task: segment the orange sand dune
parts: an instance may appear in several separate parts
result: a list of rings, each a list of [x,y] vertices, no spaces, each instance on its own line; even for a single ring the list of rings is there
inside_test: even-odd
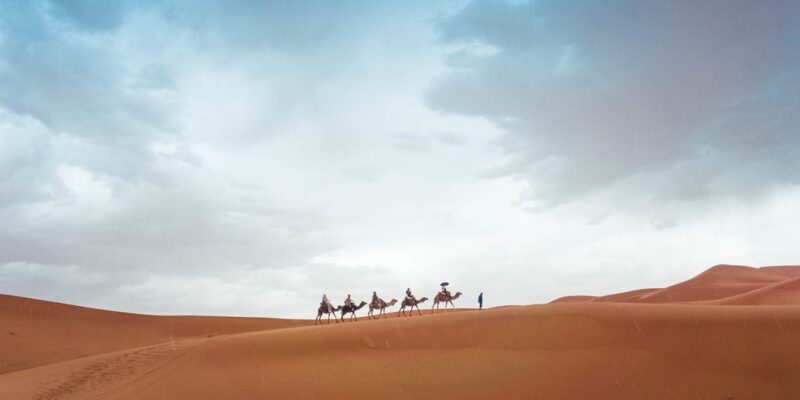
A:
[[[800,276],[789,278],[769,285],[737,295],[705,302],[709,304],[759,305],[800,305]]]
[[[642,296],[637,301],[654,303],[714,300],[741,294],[786,279],[790,279],[786,275],[786,270],[776,269],[763,269],[741,266],[718,265],[689,280]],[[800,268],[798,268],[792,276],[800,276]]]
[[[656,289],[648,288],[646,289],[639,289],[610,295],[600,296],[595,298],[590,301],[594,302],[633,302],[640,299],[644,296],[652,293],[660,289]]]
[[[597,296],[581,295],[571,295],[569,296],[564,296],[552,301],[551,303],[565,303],[582,302],[586,302],[591,301],[597,298]]]
[[[217,317],[161,317],[108,311],[0,294],[0,367],[0,374],[65,360],[129,348],[162,343],[181,338],[224,334],[280,328],[309,324],[308,321],[273,319]]]
[[[557,299],[552,303],[567,302],[620,302],[643,303],[680,303],[758,305],[800,304],[800,296],[794,296],[790,289],[797,284],[796,278],[800,277],[800,266],[781,266],[756,268],[744,266],[724,265],[717,265],[686,281],[661,289],[641,289],[603,296],[571,296]]]
[[[95,318],[60,318],[57,312],[29,324],[17,314],[19,335],[30,335],[29,345],[44,337],[48,346],[55,340],[36,329],[60,330],[63,325],[80,325],[85,319],[95,331],[105,324],[108,334],[93,333],[105,347],[123,347],[115,341],[134,342],[117,324],[142,324],[152,331],[165,332],[181,328],[182,335],[157,343],[147,343],[0,374],[0,399],[445,399],[785,399],[800,398],[800,307],[785,293],[800,285],[796,267],[751,269],[739,267],[716,267],[674,289],[681,298],[714,299],[672,304],[591,301],[592,297],[556,304],[503,307],[480,311],[467,310],[419,316],[307,327],[314,321],[256,320],[195,317],[153,317],[84,309],[75,312],[97,313]],[[12,300],[54,304],[5,296],[0,299],[3,327],[8,319],[6,303]],[[720,298],[718,294],[733,292],[726,286],[744,287],[750,284],[759,288]],[[787,301],[789,305],[736,305],[719,299],[736,299],[741,304]],[[17,335],[0,335],[0,347],[10,350]],[[51,305],[50,310],[68,313],[71,306]],[[41,355],[29,347],[30,357],[41,361]],[[243,331],[260,323],[264,330]],[[24,361],[26,348],[15,353]],[[216,328],[216,336],[206,334],[209,327]],[[82,341],[65,340],[67,347]]]

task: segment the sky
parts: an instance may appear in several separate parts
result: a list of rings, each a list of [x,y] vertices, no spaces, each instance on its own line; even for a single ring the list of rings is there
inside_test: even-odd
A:
[[[474,306],[481,291],[487,306],[544,303],[564,295],[605,293],[678,283],[716,264],[769,265],[800,264],[800,5],[795,1],[426,1],[273,1],[0,1],[0,293],[141,313],[312,317],[323,293],[339,303],[348,295],[367,301],[374,289],[383,299],[400,298],[409,286],[418,297],[434,295],[443,280],[465,295],[457,306]]]

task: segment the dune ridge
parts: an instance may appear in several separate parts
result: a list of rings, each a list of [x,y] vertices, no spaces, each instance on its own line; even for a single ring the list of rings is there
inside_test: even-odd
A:
[[[800,266],[774,266],[757,268],[745,266],[721,264],[714,266],[690,279],[664,288],[650,289],[640,289],[603,296],[568,296],[557,299],[550,303],[585,301],[590,302],[666,303],[734,305],[800,305],[800,296],[791,295],[790,288],[798,284],[797,279],[800,275]]]

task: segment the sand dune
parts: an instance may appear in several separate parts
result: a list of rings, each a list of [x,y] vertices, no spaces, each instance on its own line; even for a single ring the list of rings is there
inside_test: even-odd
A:
[[[632,302],[640,299],[644,296],[652,293],[660,289],[656,289],[649,288],[645,289],[639,289],[620,293],[596,297],[589,301],[596,302]]]
[[[709,304],[719,304],[723,305],[727,304],[740,305],[800,305],[800,276],[788,278],[741,294],[705,302]]]
[[[581,295],[570,295],[568,296],[564,296],[552,301],[551,303],[567,303],[582,302],[586,302],[591,301],[597,298],[597,296]]]
[[[441,313],[412,317],[315,326],[305,321],[193,317],[153,317],[86,309],[5,296],[0,299],[2,326],[14,319],[19,334],[0,336],[1,349],[12,349],[11,342],[27,335],[28,347],[38,340],[51,347],[59,340],[37,330],[87,324],[105,348],[124,347],[69,360],[68,347],[82,348],[84,342],[68,335],[62,347],[52,347],[62,359],[46,364],[41,354],[30,348],[15,351],[19,361],[39,365],[0,374],[0,398],[5,399],[382,399],[782,399],[800,398],[800,308],[791,292],[800,286],[799,267],[757,268],[718,266],[680,285],[606,298],[605,302],[591,296],[562,299],[562,303]],[[7,305],[13,303],[31,304],[49,311],[26,325],[24,307]],[[126,323],[140,330],[159,333],[145,342],[145,335],[110,326]],[[682,303],[658,304],[651,301],[669,296],[692,300]],[[637,297],[659,293],[640,303]]]
[[[161,317],[108,311],[5,295],[0,296],[0,374],[76,358],[130,348],[163,343],[182,338],[235,333],[307,325],[314,322],[293,320],[258,318],[202,317],[185,316],[181,317]]]
[[[757,268],[744,266],[726,265],[717,265],[686,281],[662,289],[642,289],[602,296],[569,296],[557,299],[552,303],[569,302],[618,302],[641,303],[679,303],[757,305],[777,305],[800,304],[800,296],[794,296],[791,291],[800,276],[800,266],[782,266]]]

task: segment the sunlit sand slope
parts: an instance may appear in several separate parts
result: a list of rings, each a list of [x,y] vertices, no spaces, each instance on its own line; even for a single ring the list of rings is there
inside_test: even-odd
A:
[[[0,374],[76,358],[130,348],[167,342],[180,338],[213,335],[279,328],[308,324],[308,321],[273,319],[213,317],[164,317],[115,312],[5,295],[0,295]]]

